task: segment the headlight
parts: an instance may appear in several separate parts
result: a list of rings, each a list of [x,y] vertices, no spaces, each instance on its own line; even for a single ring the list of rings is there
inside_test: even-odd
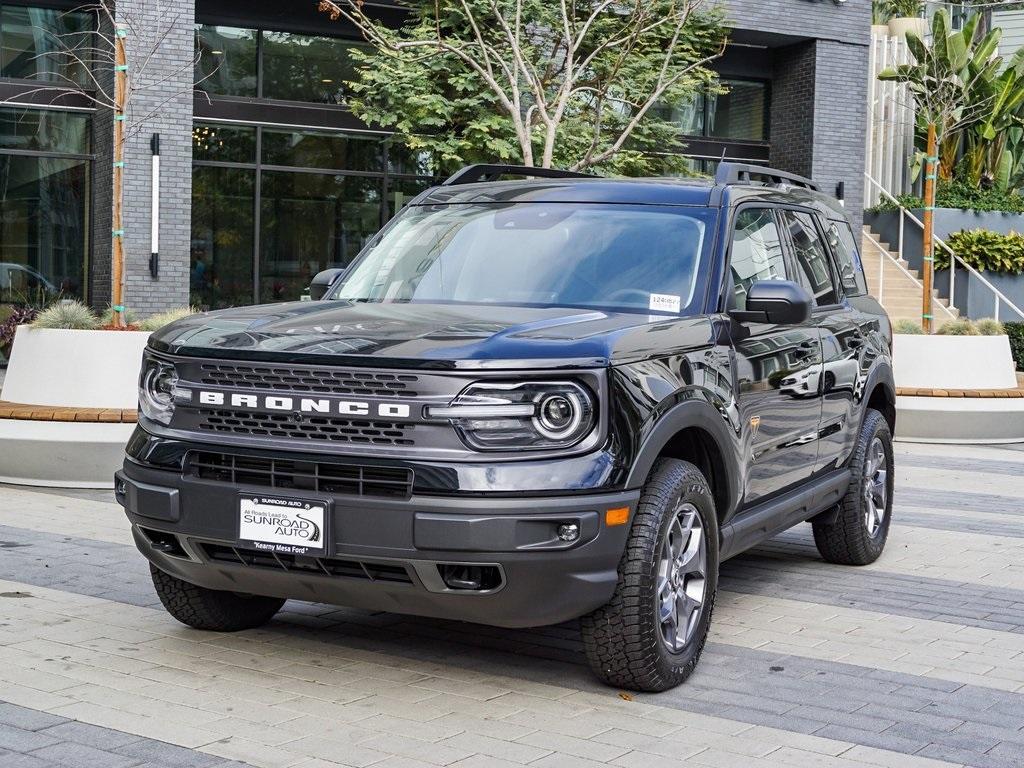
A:
[[[139,394],[140,411],[148,419],[166,425],[170,423],[174,410],[178,379],[174,365],[154,359],[145,359],[140,381]]]
[[[448,418],[468,445],[476,449],[489,451],[564,448],[576,444],[591,432],[595,423],[595,408],[593,398],[587,389],[573,382],[542,382],[498,383],[482,382],[471,385],[448,406],[427,408],[427,418]]]

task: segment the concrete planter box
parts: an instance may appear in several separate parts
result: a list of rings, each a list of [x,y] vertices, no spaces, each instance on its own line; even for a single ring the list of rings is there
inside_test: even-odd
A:
[[[1013,232],[1024,233],[1024,214],[993,212],[979,212],[963,209],[940,208],[935,211],[935,234],[945,241],[950,234],[964,230],[983,229],[1006,234]],[[979,279],[964,270],[957,269],[954,303],[962,315],[974,319],[994,316],[994,297]],[[899,214],[895,212],[865,214],[865,223],[896,251],[899,240]],[[983,276],[1017,306],[1024,308],[1024,275],[1008,275],[985,272]],[[906,222],[904,228],[903,255],[912,269],[920,271],[923,263],[922,232],[911,222]],[[941,270],[935,273],[934,285],[942,298],[949,298],[949,271]],[[1023,319],[1003,305],[999,319],[1006,321],[1019,321]],[[923,209],[914,209],[911,213],[923,220]]]
[[[137,407],[137,387],[142,355],[149,333],[125,331],[83,331],[40,329],[18,327],[0,399],[30,405],[133,410]],[[129,423],[97,423],[0,419],[0,481],[33,486],[88,488],[110,488],[113,484],[113,472],[123,464],[124,447],[135,426]]]
[[[918,17],[901,17],[891,19],[888,23],[889,34],[894,37],[903,39],[907,33],[912,32],[922,39],[927,35],[928,29],[928,23],[927,19]]]
[[[142,353],[149,336],[149,332],[40,329],[22,326],[17,329],[1,397],[6,401],[29,404],[73,407],[133,409],[137,406],[137,389]]]
[[[893,358],[895,383],[898,388],[965,389],[1011,389],[1018,386],[1008,336],[967,336],[911,335],[896,334],[894,338]]]

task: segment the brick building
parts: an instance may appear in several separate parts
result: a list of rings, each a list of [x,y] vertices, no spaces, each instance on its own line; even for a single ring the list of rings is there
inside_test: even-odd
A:
[[[128,256],[126,304],[140,314],[188,303],[216,307],[296,298],[318,268],[348,263],[371,235],[410,197],[431,182],[429,168],[418,158],[357,122],[343,106],[353,32],[317,13],[315,0],[119,0],[116,21],[138,30],[128,66],[139,67],[147,35],[167,35],[144,76],[160,86],[137,95],[134,118],[156,112],[131,139],[126,158],[125,238]],[[65,77],[108,89],[111,79],[98,68],[95,84],[88,75],[43,64],[55,34],[75,34],[95,23],[88,15],[68,12],[78,0],[0,0],[0,300],[12,303],[33,292],[64,292],[103,307],[109,300],[112,115],[84,98],[57,92]],[[696,168],[710,171],[721,157],[765,163],[813,177],[830,190],[843,181],[850,213],[859,218],[861,206],[870,4],[867,0],[725,0],[733,31],[727,53],[715,64],[730,92],[674,108]],[[153,135],[160,135],[159,269],[150,270]],[[379,12],[399,19],[392,0],[381,0]],[[203,53],[196,74],[191,65],[198,50]],[[190,93],[193,78],[200,81],[201,94]]]

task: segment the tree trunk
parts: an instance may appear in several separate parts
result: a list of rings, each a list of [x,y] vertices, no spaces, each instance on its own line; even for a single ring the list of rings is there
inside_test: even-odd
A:
[[[922,326],[925,333],[931,333],[933,328],[932,305],[932,293],[934,250],[934,237],[933,232],[938,160],[937,156],[936,125],[932,122],[928,127],[927,155],[924,187],[923,248],[922,280],[923,288],[922,315]]]
[[[125,326],[124,303],[124,235],[123,212],[123,186],[125,151],[125,137],[124,133],[127,84],[125,43],[119,29],[115,33],[115,114],[114,118],[113,159],[112,225],[113,235],[112,270],[112,305],[115,324],[121,327]]]

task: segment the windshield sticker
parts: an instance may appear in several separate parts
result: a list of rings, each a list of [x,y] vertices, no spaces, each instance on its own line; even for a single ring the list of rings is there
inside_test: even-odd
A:
[[[649,310],[677,313],[680,311],[680,296],[676,295],[654,294],[650,294],[649,305]]]

